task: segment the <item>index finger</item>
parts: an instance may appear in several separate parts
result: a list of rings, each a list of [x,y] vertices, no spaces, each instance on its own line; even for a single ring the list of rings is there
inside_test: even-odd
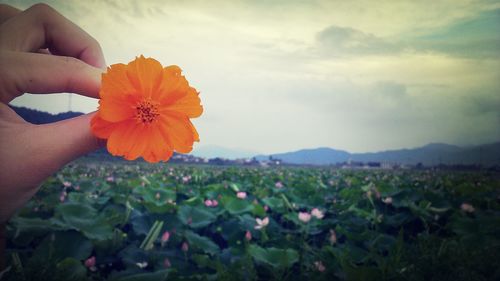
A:
[[[0,4],[0,24],[1,24],[8,19],[15,15],[16,15],[21,12],[20,10],[11,6],[4,4]]]
[[[106,64],[100,46],[97,41],[82,29],[49,6],[45,4],[36,4],[26,10],[15,15],[6,20],[0,27],[0,48],[13,51],[31,52],[35,52],[41,49],[48,48],[52,54],[72,57],[77,58],[93,66],[100,68],[105,68]]]

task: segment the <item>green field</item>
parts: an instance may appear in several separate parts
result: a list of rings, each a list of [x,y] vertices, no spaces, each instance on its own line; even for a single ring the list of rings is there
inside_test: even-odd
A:
[[[255,280],[500,280],[500,174],[494,171],[382,170],[339,170],[328,168],[281,167],[277,168],[153,165],[130,163],[74,162],[45,182],[38,193],[8,224],[7,261],[8,269],[0,280]],[[268,217],[270,223],[258,229],[256,220]],[[309,217],[298,212],[311,213],[314,208],[318,209]]]

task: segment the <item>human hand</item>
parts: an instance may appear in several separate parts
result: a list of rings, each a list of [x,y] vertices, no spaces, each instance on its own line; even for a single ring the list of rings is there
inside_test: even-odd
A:
[[[36,193],[40,184],[47,178],[68,162],[99,147],[99,141],[92,135],[89,124],[93,113],[63,121],[44,125],[34,125],[26,122],[7,106],[13,99],[26,93],[41,94],[66,92],[75,93],[98,99],[101,75],[105,66],[104,58],[98,42],[76,25],[45,4],[37,4],[22,12],[7,5],[0,4],[0,219],[0,224],[5,222]]]

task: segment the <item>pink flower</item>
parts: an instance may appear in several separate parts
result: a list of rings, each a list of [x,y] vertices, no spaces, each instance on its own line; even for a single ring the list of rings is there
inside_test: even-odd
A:
[[[71,182],[65,181],[63,182],[63,186],[67,188],[72,186]]]
[[[184,183],[188,183],[190,181],[191,177],[192,176],[186,176],[182,177],[182,182]]]
[[[252,239],[252,235],[250,231],[246,231],[245,235],[245,239],[248,241],[250,241]]]
[[[245,192],[237,192],[237,198],[241,199],[245,199],[247,197],[247,193]]]
[[[106,181],[109,182],[114,182],[114,180],[115,180],[113,176],[110,176],[106,178]]]
[[[212,207],[213,205],[213,204],[212,200],[208,199],[204,201],[204,203],[206,207]]]
[[[311,212],[311,215],[317,218],[318,219],[322,219],[324,217],[324,213],[317,208],[313,208]]]
[[[162,244],[166,243],[166,241],[167,243],[170,237],[170,233],[169,231],[165,231],[161,238],[161,240]]]
[[[384,203],[388,205],[391,205],[393,201],[392,197],[385,197],[387,198],[383,198],[382,201]]]
[[[95,256],[92,256],[86,260],[85,261],[85,266],[89,268],[95,266],[96,260]]]
[[[279,189],[279,188],[283,188],[283,185],[281,181],[279,181],[275,183],[275,187]]]
[[[332,245],[336,244],[337,240],[336,232],[335,231],[331,229],[330,231],[330,235],[329,240]]]
[[[319,272],[324,272],[326,269],[322,262],[323,261],[315,261],[314,264],[316,268]]]
[[[263,218],[265,219],[256,218],[256,220],[257,226],[256,224],[255,229],[259,230],[260,229],[261,229],[269,224],[269,218],[267,217]]]
[[[217,207],[218,205],[218,201],[214,199],[213,200],[207,199],[204,203],[206,207]]]
[[[62,204],[65,200],[66,196],[63,194],[61,194],[59,198],[59,199]]]
[[[311,214],[310,214],[307,212],[299,212],[298,216],[299,220],[305,223],[308,223],[309,222],[311,218]]]
[[[181,250],[185,252],[187,252],[189,250],[189,246],[187,242],[183,242],[182,247],[181,245]]]
[[[84,264],[89,270],[93,272],[97,270],[96,265],[95,267],[96,261],[95,256],[91,256],[91,257],[86,260],[85,260]]]
[[[475,209],[471,204],[466,203],[462,203],[460,207],[464,212],[472,213],[476,210]]]
[[[267,213],[269,211],[269,207],[266,205],[265,204],[264,209]]]
[[[171,266],[170,260],[167,258],[165,258],[163,264],[165,268],[170,268]]]

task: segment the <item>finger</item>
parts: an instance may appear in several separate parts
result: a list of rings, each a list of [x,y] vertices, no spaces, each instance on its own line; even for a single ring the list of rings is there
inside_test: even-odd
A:
[[[7,20],[0,27],[0,48],[16,51],[35,52],[40,49],[48,48],[53,54],[78,58],[91,65],[100,68],[105,68],[106,64],[100,47],[97,41],[82,29],[49,6],[45,4],[37,4]]]
[[[21,12],[20,10],[11,6],[4,4],[0,4],[0,24],[1,24],[8,19],[16,15]]]
[[[7,51],[0,51],[0,97],[2,101],[6,103],[25,93],[41,94],[44,93],[60,93],[64,92],[75,93],[94,98],[98,98],[101,79],[102,70],[91,66],[75,58],[49,55],[34,53],[23,53]]]
[[[52,171],[47,172],[54,172],[62,166],[71,161],[81,156],[93,151],[103,146],[103,143],[92,134],[90,127],[90,121],[96,112],[57,122],[43,125],[38,125],[34,131],[37,141],[31,143],[33,150],[44,151],[43,155],[37,160],[41,162],[37,167],[50,166]]]
[[[43,125],[34,125],[25,123],[25,126],[13,125],[0,121],[4,129],[9,129],[15,136],[4,134],[0,136],[0,151],[1,159],[11,161],[0,161],[0,178],[2,183],[0,187],[0,197],[3,204],[0,204],[0,223],[9,218],[17,208],[24,205],[37,191],[37,187],[47,178],[69,162],[102,146],[90,131],[90,120],[94,114],[88,114],[74,118],[54,123]],[[12,189],[8,187],[15,187],[15,193]]]

